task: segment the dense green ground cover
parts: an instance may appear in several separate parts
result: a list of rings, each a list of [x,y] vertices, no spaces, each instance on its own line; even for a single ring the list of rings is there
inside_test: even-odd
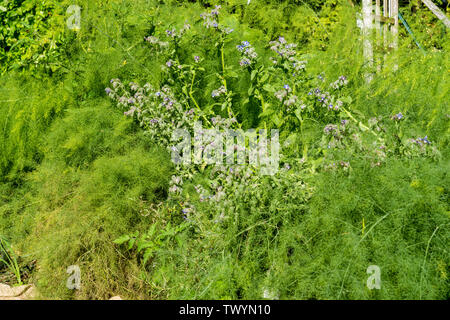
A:
[[[179,299],[259,299],[265,297],[287,299],[449,299],[449,176],[449,149],[448,32],[427,13],[411,14],[414,3],[400,8],[428,53],[422,54],[402,29],[399,52],[392,54],[370,84],[364,82],[365,69],[359,31],[355,25],[356,6],[335,1],[255,1],[223,0],[219,22],[233,29],[223,46],[224,64],[221,60],[221,34],[205,29],[200,13],[212,11],[218,2],[204,1],[78,1],[82,9],[82,29],[76,33],[61,26],[68,1],[50,2],[55,18],[44,21],[52,27],[41,33],[50,39],[58,39],[57,46],[45,51],[49,59],[40,60],[39,69],[23,57],[27,44],[1,57],[3,75],[0,80],[0,234],[11,242],[23,268],[35,260],[37,266],[25,281],[35,282],[44,298],[107,298],[118,294],[126,298]],[[245,182],[234,177],[232,182],[219,179],[209,170],[194,170],[189,178],[184,177],[183,193],[172,195],[173,178],[182,175],[170,160],[170,155],[146,123],[141,127],[138,117],[124,117],[122,108],[106,95],[104,88],[112,86],[110,79],[120,78],[123,83],[151,84],[155,89],[170,84],[185,107],[194,107],[193,99],[183,97],[182,88],[192,78],[177,78],[160,67],[169,60],[199,69],[191,92],[200,107],[227,117],[210,93],[224,83],[216,74],[225,75],[228,91],[233,93],[229,106],[244,128],[281,125],[282,143],[291,138],[291,146],[284,148],[279,173],[273,177],[254,176]],[[286,82],[305,100],[311,87],[330,84],[344,74],[348,82],[336,95],[347,98],[345,106],[355,120],[342,131],[343,140],[324,134],[324,126],[350,119],[345,112],[305,111],[300,117],[278,109],[271,87],[264,91],[264,83],[280,89]],[[297,44],[297,58],[308,61],[299,83],[270,69],[273,54],[268,43],[280,37]],[[249,70],[238,66],[242,57],[236,46],[248,40],[259,56],[254,63],[271,75],[259,84]],[[186,21],[190,26],[171,53],[155,49],[143,37],[154,36],[170,42],[165,30],[181,29]],[[219,204],[206,203],[196,191],[199,185],[212,190],[211,183],[224,185],[227,197]],[[82,289],[75,291],[66,289],[67,267],[76,264],[82,268]],[[370,291],[366,285],[368,265],[378,265],[381,270],[382,289]],[[380,154],[370,130],[382,137],[387,152]],[[419,147],[408,139],[425,138],[432,142]],[[262,95],[271,112],[261,116]],[[332,162],[345,163],[340,170],[329,170]],[[39,32],[28,47],[36,51]],[[7,269],[0,270],[6,279],[14,282]],[[401,112],[403,119],[396,121],[391,118]],[[197,65],[194,56],[202,57]],[[362,131],[360,123],[370,131]]]

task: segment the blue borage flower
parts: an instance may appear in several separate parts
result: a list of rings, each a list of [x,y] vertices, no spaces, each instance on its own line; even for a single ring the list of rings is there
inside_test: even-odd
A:
[[[431,142],[429,141],[427,136],[426,136],[420,140],[424,141],[423,142],[427,144],[431,144]]]
[[[256,60],[258,56],[255,50],[250,44],[248,41],[242,41],[241,44],[236,46],[237,50],[242,53],[242,57],[240,61],[240,66],[243,67],[249,66],[256,61]]]
[[[131,90],[133,91],[137,91],[139,88],[139,87],[136,83],[132,82],[130,82],[129,85]]]
[[[334,96],[333,96],[328,92],[327,91],[323,92],[318,88],[308,92],[308,96],[312,96],[314,95],[319,103],[324,107],[325,107],[329,110],[333,110],[337,111],[340,110],[343,105],[343,101],[339,100],[335,100]],[[345,76],[341,76],[338,80],[331,84],[330,85],[330,86],[336,89],[340,89],[339,88],[347,83],[346,81],[347,81]]]
[[[133,82],[129,83],[129,89],[126,88],[119,79],[111,79],[113,89],[109,88],[105,92],[109,92],[109,97],[116,101],[119,107],[124,107],[124,115],[133,117],[135,116],[142,126],[145,125],[149,134],[156,142],[168,146],[170,143],[170,128],[175,127],[179,127],[195,118],[195,115],[186,115],[181,104],[175,97],[170,88],[166,85],[160,88],[160,91],[155,90],[148,82],[142,87]]]
[[[243,58],[242,60],[241,58],[240,65],[242,67],[251,65],[251,61],[247,58]]]
[[[350,167],[350,163],[347,161],[341,161],[339,162],[333,162],[328,164],[324,166],[324,169],[328,171],[331,170],[339,170],[337,169],[348,170]]]
[[[174,28],[170,29],[167,29],[166,32],[167,37],[171,37],[173,39],[178,38],[178,39],[182,37],[185,33],[185,32],[191,28],[190,24],[186,23],[185,23],[183,27],[178,31]],[[155,37],[150,36],[150,37],[145,38],[148,42],[152,43],[165,44],[160,42],[159,43],[159,39]]]
[[[329,124],[324,127],[324,133],[328,135],[337,135],[338,131],[339,131],[337,125],[331,124]]]
[[[284,101],[284,105],[288,106],[289,107],[293,105],[297,102],[297,97],[296,95],[292,95],[290,96]]]
[[[216,5],[214,9],[212,9],[208,14],[208,12],[200,14],[200,17],[204,20],[204,24],[203,25],[208,29],[212,27],[226,34],[232,33],[233,29],[225,28],[223,29],[219,28],[218,18],[220,13],[221,6],[220,5]]]
[[[111,79],[110,82],[115,90],[117,88],[121,85],[121,80],[118,78],[113,78],[115,79]]]
[[[399,121],[403,119],[404,117],[402,113],[397,113],[399,114],[395,114],[393,117],[392,115],[392,118],[394,121]]]
[[[287,91],[283,89],[284,90],[280,90],[274,93],[275,97],[281,101],[283,101],[283,100],[287,95]]]
[[[289,94],[292,90],[288,84],[283,85],[283,89],[278,91],[274,94],[277,99],[283,102],[284,105],[288,107],[288,112],[290,109],[289,107],[297,103],[298,99],[296,95]],[[300,104],[302,104],[301,108],[303,109],[307,106],[304,106],[300,100]]]
[[[223,30],[223,31],[225,34],[229,34],[233,32],[234,30],[235,29],[225,27]]]
[[[348,84],[348,80],[347,80],[346,76],[340,76],[336,81],[330,84],[330,87],[334,89],[339,89],[344,86]]]
[[[295,71],[292,76],[297,76],[299,72],[306,68],[306,61],[301,61],[296,58],[297,53],[294,49],[298,46],[294,43],[287,43],[284,37],[279,37],[278,40],[269,42],[270,46],[270,49],[278,54],[278,59],[273,57],[272,56],[270,60],[276,65],[280,64],[281,62],[285,63],[286,61],[290,63],[292,67]],[[281,61],[278,60],[281,59]]]
[[[153,45],[158,45],[161,49],[169,46],[169,43],[165,41],[160,41],[160,39],[154,36],[147,36],[149,37],[144,37],[144,40],[149,43]],[[172,34],[172,31],[171,32]],[[167,32],[166,33],[167,35]]]
[[[423,138],[412,139],[412,141],[420,146],[425,145],[431,145],[431,142],[428,140],[428,136],[427,135]]]
[[[212,91],[211,95],[213,98],[218,97],[223,94],[226,94],[227,90],[225,87],[226,86],[221,86],[219,89],[215,90]]]

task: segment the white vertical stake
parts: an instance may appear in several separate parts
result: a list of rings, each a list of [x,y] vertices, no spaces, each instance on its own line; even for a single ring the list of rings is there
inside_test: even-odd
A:
[[[398,0],[389,0],[391,1],[390,12],[390,17],[394,19],[394,23],[391,27],[392,39],[392,47],[395,52],[398,48]],[[398,63],[394,64],[394,71],[398,70]]]
[[[389,31],[388,24],[384,23],[383,28],[383,35],[384,49],[385,51],[388,47],[388,33]],[[383,17],[386,18],[389,16],[388,11],[389,5],[388,0],[383,0]],[[384,53],[384,62],[386,62],[386,53]]]
[[[373,63],[373,50],[371,42],[370,37],[372,26],[373,17],[372,13],[373,11],[372,0],[363,0],[362,4],[363,26],[362,30],[364,42],[363,47],[363,53],[365,61],[368,67],[372,67]],[[373,79],[373,75],[367,72],[366,77],[366,81],[369,82]]]
[[[440,10],[431,0],[422,0],[422,1],[436,16],[439,19],[445,24],[447,28],[450,28],[450,21],[447,17],[445,13]]]
[[[377,49],[378,51],[381,45],[381,33],[380,35],[381,30],[381,26],[380,21],[381,15],[380,0],[376,0],[375,15],[377,19],[375,22],[376,35],[377,43]],[[380,56],[378,55],[376,60],[377,66],[377,72],[380,72],[381,70],[381,65]]]

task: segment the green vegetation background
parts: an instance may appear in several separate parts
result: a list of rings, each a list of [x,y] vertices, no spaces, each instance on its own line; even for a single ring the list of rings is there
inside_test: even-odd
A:
[[[363,81],[361,47],[355,16],[359,4],[346,1],[329,0],[281,1],[253,1],[249,7],[244,0],[221,1],[235,30],[233,41],[249,40],[262,55],[267,42],[281,35],[300,44],[300,51],[309,55],[308,69],[318,74],[323,72],[331,78],[344,74],[349,78],[353,98],[352,111],[362,119],[401,112],[407,115],[406,128],[411,135],[428,136],[441,151],[440,160],[390,158],[382,168],[372,168],[362,159],[353,159],[354,167],[350,175],[328,172],[299,177],[314,188],[313,197],[303,209],[289,209],[264,224],[263,208],[247,208],[239,224],[215,236],[193,237],[186,231],[177,242],[169,241],[163,244],[157,259],[144,265],[138,253],[113,244],[113,240],[126,233],[147,230],[150,225],[171,219],[171,211],[162,217],[143,214],[144,207],[165,199],[173,168],[166,152],[158,149],[139,127],[114,107],[103,91],[111,78],[158,83],[160,75],[159,63],[142,40],[154,30],[189,21],[193,26],[206,6],[220,1],[170,1],[136,0],[76,1],[82,8],[82,28],[78,33],[67,29],[65,10],[73,1],[2,1],[0,5],[0,231],[13,245],[23,267],[35,260],[37,265],[26,280],[35,283],[44,298],[104,299],[116,294],[133,299],[261,299],[264,288],[270,288],[284,299],[450,299],[449,272],[449,120],[448,31],[424,7],[413,1],[400,8],[427,54],[420,52],[401,26],[401,46],[394,60],[400,66],[396,73],[387,67],[369,86]],[[82,289],[74,292],[66,288],[66,268],[74,263],[82,267]],[[382,290],[368,290],[366,268],[374,263],[382,269]],[[207,56],[210,50],[204,42],[191,44]],[[268,203],[282,198],[283,194],[274,194],[264,200]],[[243,78],[234,85],[244,91],[246,84]],[[215,84],[206,84],[205,99]],[[252,117],[248,110],[239,110],[244,118]],[[226,56],[237,56],[232,45]],[[323,129],[311,127],[311,137]],[[285,199],[287,209],[294,200]]]

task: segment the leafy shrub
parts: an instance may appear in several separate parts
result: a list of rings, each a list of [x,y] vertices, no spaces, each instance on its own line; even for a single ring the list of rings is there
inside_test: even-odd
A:
[[[57,2],[53,1],[17,0],[2,0],[0,3],[0,61],[1,65],[0,74],[8,70],[40,69],[49,72],[55,71],[60,67],[59,63],[62,52],[61,47],[65,40],[64,33],[64,20]]]

